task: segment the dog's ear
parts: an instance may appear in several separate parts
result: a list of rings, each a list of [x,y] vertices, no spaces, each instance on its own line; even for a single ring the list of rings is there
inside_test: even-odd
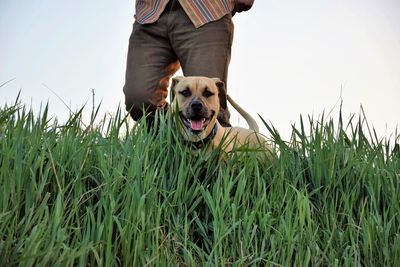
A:
[[[227,109],[227,97],[225,83],[218,78],[213,78],[218,89],[218,94],[220,103],[220,107],[223,109]]]
[[[173,78],[172,77],[171,88],[170,86],[171,90],[170,89],[171,93],[171,99],[172,101],[175,97],[176,91],[175,92],[176,86],[179,83],[183,77],[182,76],[178,76]]]

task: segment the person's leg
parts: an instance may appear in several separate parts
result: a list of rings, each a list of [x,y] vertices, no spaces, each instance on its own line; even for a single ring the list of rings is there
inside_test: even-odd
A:
[[[227,84],[228,67],[230,60],[234,28],[231,15],[230,13],[217,21],[209,23],[197,29],[193,25],[180,6],[176,9],[173,23],[174,26],[170,32],[171,44],[181,64],[183,72],[185,76],[204,76],[212,78],[219,78]],[[224,126],[230,126],[229,120],[230,116],[228,109],[222,109],[217,120]],[[225,102],[223,106],[227,106]]]
[[[162,15],[158,21],[152,24],[141,25],[135,21],[129,42],[129,46],[127,59],[126,78],[123,90],[125,95],[125,100],[126,108],[130,113],[134,120],[139,120],[144,114],[143,110],[148,116],[148,120],[151,124],[154,115],[154,111],[160,109],[165,109],[167,105],[166,99],[168,95],[168,88],[170,79],[180,66],[176,56],[171,47],[167,34],[167,16]]]

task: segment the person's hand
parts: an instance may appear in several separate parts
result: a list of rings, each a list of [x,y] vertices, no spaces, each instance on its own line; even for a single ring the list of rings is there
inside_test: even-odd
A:
[[[252,6],[254,2],[254,0],[235,0],[235,6],[234,13],[236,12],[240,12],[249,10]]]

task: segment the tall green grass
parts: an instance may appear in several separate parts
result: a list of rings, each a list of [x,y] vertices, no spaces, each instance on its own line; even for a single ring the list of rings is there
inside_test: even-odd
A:
[[[82,109],[64,124],[59,125],[48,117],[47,108],[37,117],[23,106],[16,104],[0,108],[0,266],[99,266],[234,265],[305,266],[309,265],[352,266],[399,266],[400,260],[400,153],[398,144],[378,139],[362,118],[358,121],[353,118],[345,124],[340,117],[338,122],[309,119],[293,130],[291,140],[284,142],[272,126],[264,124],[270,131],[276,147],[275,162],[260,162],[252,152],[230,155],[226,161],[220,161],[218,150],[206,158],[203,150],[197,157],[179,141],[169,120],[162,120],[158,131],[147,131],[144,122],[130,129],[121,111],[116,112],[115,118],[86,126],[81,123]]]

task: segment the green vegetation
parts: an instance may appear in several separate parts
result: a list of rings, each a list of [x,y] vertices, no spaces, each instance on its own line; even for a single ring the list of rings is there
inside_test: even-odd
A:
[[[400,153],[398,144],[380,141],[361,119],[344,124],[340,117],[338,122],[308,119],[307,124],[302,119],[299,128],[294,127],[290,142],[284,142],[273,128],[266,124],[276,144],[276,162],[259,162],[251,151],[229,156],[226,162],[220,162],[217,150],[205,161],[202,153],[196,157],[177,139],[169,120],[163,122],[158,132],[147,132],[145,126],[136,125],[131,131],[120,110],[115,117],[96,126],[83,126],[81,122],[82,109],[61,126],[48,118],[46,108],[37,118],[20,104],[0,108],[0,257],[2,266],[132,266],[201,265],[222,266],[227,265],[312,266],[400,266]]]

